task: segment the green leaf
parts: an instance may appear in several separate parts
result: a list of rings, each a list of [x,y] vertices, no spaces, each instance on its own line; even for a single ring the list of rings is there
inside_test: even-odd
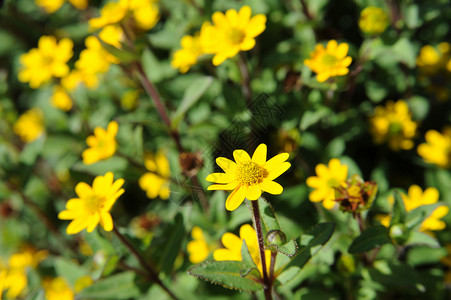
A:
[[[297,252],[299,249],[299,247],[295,240],[294,239],[280,246],[274,245],[277,249],[278,251],[279,252],[289,257],[293,257]]]
[[[185,232],[183,218],[182,214],[177,214],[175,217],[175,221],[173,225],[170,229],[170,235],[166,243],[161,260],[161,270],[166,273],[169,273],[172,269],[174,263],[179,253],[181,246],[182,242],[184,239]]]
[[[19,156],[19,161],[25,164],[26,165],[33,165],[44,147],[44,144],[46,140],[46,136],[41,136],[41,137],[34,141],[30,143],[27,143],[24,148],[21,152]]]
[[[415,266],[427,264],[439,264],[441,259],[445,257],[448,253],[446,249],[444,248],[417,247],[412,247],[414,248],[409,249],[407,255],[407,261],[410,265]]]
[[[82,290],[77,296],[81,299],[106,299],[110,300],[115,299],[126,299],[135,298],[139,296],[140,292],[134,281],[136,276],[134,272],[124,272],[98,281]]]
[[[405,244],[408,245],[422,245],[436,248],[440,247],[440,244],[436,238],[428,234],[421,232],[416,231],[412,231],[409,236]]]
[[[290,261],[285,265],[278,269],[284,269],[277,278],[278,283],[283,285],[287,283],[297,275],[311,258],[328,242],[332,235],[335,229],[335,223],[319,223],[300,237],[298,239],[298,243],[300,246],[300,250],[296,256]]]
[[[163,61],[159,59],[154,55],[150,49],[146,48],[143,52],[142,57],[142,63],[144,71],[149,80],[153,83],[158,83],[165,79],[173,77],[179,72],[171,66],[169,60],[163,60]]]
[[[348,250],[350,254],[365,252],[382,245],[387,243],[391,243],[391,239],[389,235],[389,229],[381,225],[376,225],[378,226],[371,227],[366,230],[354,240]]]
[[[391,221],[391,225],[396,224],[404,224],[406,217],[406,212],[403,200],[402,199],[401,192],[395,189],[394,194],[394,198],[393,211]]]
[[[397,57],[398,61],[399,61],[405,64],[410,68],[414,68],[416,63],[416,52],[412,44],[407,38],[403,37],[398,40],[392,47],[393,54]]]
[[[305,130],[312,125],[319,122],[321,119],[329,115],[330,115],[331,111],[329,108],[325,107],[319,107],[319,108],[313,111],[306,111],[303,115],[301,119],[300,126],[300,128],[303,132]]]
[[[66,279],[69,284],[73,287],[74,287],[77,280],[81,277],[89,274],[88,271],[74,262],[70,260],[67,260],[63,258],[57,258],[55,262],[55,270],[57,275]]]
[[[436,204],[424,205],[420,206],[409,212],[408,213],[406,219],[405,224],[408,228],[412,230],[415,229],[420,226],[423,221],[432,214],[432,213],[437,207],[442,206],[443,206],[443,203],[434,203]]]
[[[187,88],[184,94],[182,101],[178,107],[175,113],[172,117],[171,126],[173,129],[177,128],[180,122],[184,117],[186,113],[206,92],[213,82],[213,78],[209,76],[198,78],[192,81],[191,85]]]
[[[136,159],[140,161],[142,160],[143,154],[143,148],[144,150],[143,143],[143,126],[139,125],[138,125],[134,131],[133,134],[134,149],[136,149]]]
[[[278,222],[273,209],[269,203],[269,202],[264,199],[265,198],[260,197],[258,201],[259,203],[259,207],[262,223],[262,227],[263,235],[266,236],[267,232],[271,231],[272,230],[280,230],[280,226]]]
[[[249,251],[245,240],[243,240],[241,251],[242,259],[242,261],[247,267],[252,268],[256,268],[257,266],[255,264]]]
[[[117,48],[114,46],[105,42],[99,38],[98,39],[104,49],[117,58],[118,58],[121,63],[129,63],[134,62],[139,60],[139,56],[130,50],[126,49],[127,48],[123,45],[122,49]]]
[[[188,270],[189,274],[210,282],[216,284],[218,284],[226,288],[252,292],[254,292],[262,289],[262,285],[256,281],[261,279],[254,277],[252,271],[248,276],[244,277],[241,275],[241,271],[247,269],[246,264],[240,261],[208,261],[201,264],[194,266]]]

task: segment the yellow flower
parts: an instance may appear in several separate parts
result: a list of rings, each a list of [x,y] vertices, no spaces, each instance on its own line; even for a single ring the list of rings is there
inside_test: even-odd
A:
[[[433,75],[441,71],[446,71],[447,65],[449,63],[450,55],[450,51],[451,47],[449,43],[443,42],[435,47],[431,45],[426,45],[422,47],[416,61],[421,73],[428,75]]]
[[[170,172],[169,162],[163,152],[159,151],[156,155],[150,154],[146,155],[145,160],[145,166],[150,172],[146,173],[140,177],[139,182],[140,187],[146,192],[148,198],[152,199],[160,196],[161,199],[168,199],[170,194],[170,190],[169,186],[171,173]]]
[[[115,46],[116,48],[120,48],[122,47],[121,43],[122,39],[123,41],[124,33],[121,27],[117,25],[110,25],[106,26],[101,30],[99,34],[99,38],[106,43]]]
[[[22,66],[19,71],[18,77],[21,82],[29,82],[30,87],[36,89],[48,81],[53,77],[63,77],[69,73],[69,68],[67,64],[68,60],[72,57],[73,42],[69,38],[62,39],[58,44],[55,37],[51,36],[43,36],[39,39],[38,48],[31,49],[28,53],[21,55],[19,59]]]
[[[414,210],[414,209],[424,205],[434,204],[438,202],[439,197],[439,193],[437,189],[432,187],[428,188],[423,192],[421,188],[417,185],[413,185],[409,187],[408,194],[401,193],[402,200],[405,208],[407,212]],[[440,220],[443,217],[447,215],[449,211],[449,207],[444,205],[436,208],[423,222],[420,227],[420,231],[442,230],[446,227],[446,223]],[[394,202],[394,196],[389,196],[388,200],[390,204]]]
[[[114,228],[112,218],[109,212],[116,200],[124,193],[124,189],[121,188],[124,183],[124,179],[119,179],[113,182],[113,173],[109,172],[102,176],[97,176],[93,182],[92,187],[83,182],[77,184],[75,190],[79,198],[73,198],[69,200],[66,205],[66,210],[59,213],[58,218],[64,220],[73,220],[66,229],[67,234],[75,234],[80,232],[86,228],[88,232],[92,232],[99,223],[105,231],[110,231]]]
[[[254,262],[262,275],[262,264],[259,249],[258,242],[255,229],[249,224],[245,224],[240,227],[240,237],[228,232],[224,234],[221,239],[222,244],[226,248],[221,248],[214,251],[213,256],[216,261],[241,261],[242,259],[241,251],[243,243],[243,239],[245,241],[250,254]],[[270,262],[271,250],[265,250],[266,267],[268,271],[270,266]]]
[[[86,275],[77,279],[74,286],[75,292],[77,293],[84,289],[85,288],[92,285],[94,281],[93,280],[91,277],[91,276]]]
[[[49,279],[44,279],[43,284],[43,288],[44,286],[46,300],[73,300],[74,298],[74,293],[64,278],[60,277],[57,277],[52,279],[48,278]]]
[[[71,98],[63,87],[59,85],[56,85],[53,90],[53,94],[50,100],[52,105],[53,106],[64,111],[69,111],[72,107],[72,100]]]
[[[3,287],[7,292],[7,297],[11,299],[15,299],[24,291],[27,286],[28,281],[27,276],[27,268],[36,268],[40,262],[48,256],[48,252],[45,250],[36,251],[34,248],[27,246],[23,250],[12,255],[9,259],[7,272],[6,277],[4,280]]]
[[[5,284],[7,276],[7,270],[5,269],[0,269],[0,300],[2,299],[2,295],[5,288]]]
[[[370,6],[365,8],[361,13],[359,21],[359,26],[362,31],[371,35],[377,35],[385,31],[385,30],[388,25],[388,16],[386,12],[382,8]]]
[[[180,69],[180,73],[186,73],[197,61],[199,56],[203,55],[203,51],[200,43],[200,39],[199,35],[191,36],[187,35],[182,38],[180,43],[183,48],[178,50],[174,53],[173,59],[171,62],[172,67]]]
[[[206,22],[202,25],[200,36],[200,41],[205,52],[209,54],[214,54],[213,65],[217,66],[224,62],[227,58],[232,58],[241,51],[247,51],[251,49],[255,46],[255,38],[265,30],[266,26],[266,16],[261,13],[251,18],[251,8],[248,6],[243,6],[238,12],[234,9],[228,9],[224,15],[222,12],[215,12],[212,16],[213,24]]]
[[[94,135],[89,136],[86,140],[87,145],[91,148],[84,150],[82,154],[84,164],[92,164],[100,160],[109,158],[115,154],[116,148],[116,142],[115,138],[118,130],[118,123],[115,121],[111,121],[108,125],[107,130],[97,126],[94,130]]]
[[[438,166],[444,168],[448,168],[451,164],[451,128],[445,128],[442,134],[434,130],[430,130],[426,132],[425,136],[426,142],[419,145],[417,149],[418,154],[428,163],[436,164]]]
[[[59,9],[64,4],[65,0],[35,0],[36,5],[37,5],[41,7],[48,13],[53,13]],[[70,3],[75,7],[80,10],[82,10],[86,9],[88,4],[88,0],[69,0]]]
[[[388,101],[385,106],[386,107],[379,106],[375,108],[374,114],[370,119],[370,130],[373,136],[373,139],[376,144],[381,144],[387,141],[390,148],[395,151],[411,149],[414,144],[412,140],[416,133],[417,123],[412,120],[408,105],[404,100],[400,100],[395,103],[392,101]]]
[[[153,28],[159,19],[159,8],[155,0],[121,0],[117,2],[109,2],[100,10],[100,17],[89,20],[89,24],[92,30],[102,28],[108,25],[119,23],[128,16],[132,16],[131,20],[135,21],[135,25],[141,29],[146,30]]]
[[[314,50],[310,54],[310,58],[304,60],[304,64],[317,74],[317,78],[318,82],[325,82],[328,78],[337,76],[346,75],[349,71],[348,67],[351,63],[353,59],[349,56],[346,56],[350,46],[346,43],[337,44],[336,40],[330,40],[325,48],[322,44],[317,44]]]
[[[287,170],[292,165],[287,161],[289,153],[281,153],[266,162],[267,152],[267,146],[264,144],[260,144],[253,154],[252,159],[246,151],[240,149],[233,152],[235,162],[223,157],[216,158],[216,163],[223,169],[225,173],[213,173],[207,176],[206,180],[211,182],[218,183],[208,187],[208,190],[234,190],[227,198],[225,206],[227,210],[232,211],[236,209],[246,198],[250,200],[256,200],[261,196],[262,192],[267,192],[271,194],[277,195],[282,193],[283,187],[279,184],[273,181]]]
[[[348,170],[348,165],[342,165],[338,159],[334,158],[329,161],[328,166],[322,164],[318,164],[315,169],[316,175],[318,176],[311,176],[307,178],[306,182],[308,186],[315,189],[309,195],[310,201],[314,202],[318,202],[322,201],[323,205],[326,209],[332,209],[336,202],[334,201],[336,198],[336,189],[341,186],[346,182]]]
[[[194,226],[191,232],[191,235],[193,239],[192,241],[188,242],[187,246],[187,250],[189,254],[189,259],[191,263],[196,264],[201,262],[205,260],[209,255],[212,250],[206,240],[201,228],[197,226]]]
[[[13,130],[23,141],[28,143],[33,141],[40,137],[44,133],[43,114],[41,110],[37,108],[32,108],[21,115],[13,126]]]

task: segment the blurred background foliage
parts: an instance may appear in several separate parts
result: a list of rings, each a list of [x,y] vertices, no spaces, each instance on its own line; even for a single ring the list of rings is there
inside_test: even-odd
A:
[[[419,240],[411,245],[389,241],[378,250],[372,264],[366,264],[364,254],[350,254],[348,249],[360,232],[352,215],[325,209],[309,200],[306,178],[315,174],[315,166],[335,157],[348,166],[350,173],[378,183],[378,194],[366,217],[368,224],[379,224],[376,215],[390,213],[388,198],[396,188],[405,193],[411,185],[437,188],[442,204],[451,205],[451,175],[450,170],[425,163],[416,150],[428,130],[440,131],[451,123],[451,70],[444,68],[432,73],[417,64],[422,47],[450,41],[451,6],[449,1],[375,1],[352,0],[258,1],[162,0],[158,3],[161,16],[155,27],[136,36],[133,55],[141,62],[145,73],[158,90],[186,151],[198,155],[204,164],[195,168],[202,188],[206,191],[205,177],[214,170],[214,148],[221,147],[219,135],[237,121],[249,118],[238,64],[231,58],[216,68],[204,58],[184,75],[171,67],[170,62],[184,35],[194,33],[215,12],[249,5],[254,13],[267,15],[266,29],[257,39],[256,48],[244,53],[250,71],[250,83],[253,99],[264,92],[281,112],[280,117],[269,120],[259,137],[269,148],[268,153],[289,152],[292,168],[278,180],[285,187],[282,196],[268,198],[288,239],[295,238],[322,220],[336,223],[335,235],[300,272],[278,290],[285,299],[449,299],[450,272],[449,253],[451,214],[445,215],[446,229],[432,233],[433,241]],[[34,89],[18,80],[19,56],[37,46],[40,36],[47,35],[74,40],[74,54],[69,63],[71,69],[84,47],[84,40],[90,34],[88,22],[107,1],[90,1],[87,10],[76,10],[69,2],[50,15],[31,0],[4,0],[0,11],[0,267],[25,244],[49,251],[48,257],[28,273],[28,286],[19,299],[44,299],[41,277],[64,277],[74,290],[78,280],[86,275],[97,283],[77,293],[78,299],[164,299],[168,296],[156,285],[150,285],[138,274],[126,269],[123,263],[137,267],[137,263],[115,237],[101,229],[73,236],[65,235],[66,222],[56,218],[68,199],[75,197],[75,185],[111,171],[119,178],[125,178],[125,193],[115,205],[112,214],[116,225],[153,263],[160,272],[160,278],[182,298],[250,299],[253,295],[225,289],[188,275],[187,270],[191,265],[186,248],[193,226],[200,226],[216,246],[224,232],[238,232],[240,225],[251,221],[245,205],[230,213],[224,209],[226,194],[221,191],[206,192],[209,209],[205,212],[190,189],[189,176],[180,164],[179,151],[149,98],[122,53],[117,56],[123,61],[102,74],[96,90],[80,86],[72,93],[74,108],[66,112],[51,106],[52,85]],[[370,132],[370,119],[376,106],[400,99],[407,101],[413,120],[419,124],[410,150],[393,151],[384,143],[376,146]],[[304,62],[316,45],[332,39],[349,44],[349,54],[353,59],[349,74],[321,84]],[[170,163],[172,197],[168,200],[147,198],[137,181],[146,172],[143,154],[163,150]],[[83,164],[81,153],[86,147],[85,140],[97,126],[105,128],[110,120],[118,121],[117,152],[112,158],[90,165]],[[35,106],[44,113],[45,134],[31,143],[23,143],[11,128],[21,114]],[[367,6],[381,7],[388,15],[389,23],[385,31],[377,35],[365,34],[359,27],[360,12]],[[221,149],[230,156],[233,149]],[[450,49],[443,54],[450,59]]]

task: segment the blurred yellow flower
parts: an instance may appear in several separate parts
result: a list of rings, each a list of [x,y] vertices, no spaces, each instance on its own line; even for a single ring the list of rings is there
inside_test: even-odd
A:
[[[140,177],[139,182],[140,187],[146,192],[148,198],[153,199],[159,196],[162,199],[168,199],[170,194],[170,190],[169,186],[171,173],[170,171],[169,162],[165,155],[161,150],[155,156],[151,153],[147,154],[144,161],[146,169],[151,172],[146,173]]]
[[[442,42],[435,47],[431,45],[426,45],[421,48],[419,55],[416,60],[417,65],[422,73],[426,75],[432,75],[446,68],[448,62],[450,58],[450,52],[451,48],[450,44],[446,42]]]
[[[359,21],[359,26],[362,31],[371,35],[376,35],[380,34],[385,31],[385,30],[388,25],[388,16],[384,9],[378,7],[370,6],[362,10]]]
[[[77,293],[84,289],[85,288],[93,284],[94,280],[90,277],[92,276],[85,275],[77,279],[74,286],[75,292]]]
[[[7,290],[7,298],[13,299],[17,299],[20,294],[24,291],[27,286],[28,281],[27,272],[27,268],[36,268],[40,262],[48,256],[48,252],[45,250],[36,251],[33,247],[27,246],[22,250],[10,256],[8,264],[6,277],[5,277],[3,285],[4,290]]]
[[[149,30],[155,26],[159,19],[159,8],[156,0],[121,0],[117,2],[109,2],[100,10],[100,17],[89,20],[89,24],[92,30],[98,29],[113,24],[117,24],[129,16],[133,18],[129,20],[133,20],[138,28],[145,30]]]
[[[310,54],[310,58],[304,60],[304,64],[310,68],[313,72],[317,73],[317,78],[318,82],[323,82],[332,77],[344,75],[348,74],[349,70],[348,68],[352,61],[352,59],[350,56],[346,56],[350,47],[347,43],[343,43],[337,44],[336,40],[330,40],[325,48],[322,44],[317,44],[314,50]]]
[[[409,187],[408,194],[401,193],[402,200],[404,205],[407,212],[414,210],[414,209],[424,205],[434,204],[438,202],[439,197],[439,193],[437,189],[432,187],[428,188],[423,192],[421,188],[417,185],[413,185]],[[446,222],[439,220],[448,214],[449,210],[448,206],[443,205],[436,208],[422,223],[420,227],[420,231],[443,230],[446,226]],[[389,196],[388,200],[390,204],[394,202],[394,196]],[[388,222],[386,223],[381,223],[385,226]]]
[[[43,282],[43,286],[45,293],[46,300],[73,300],[75,295],[71,288],[63,277],[57,277],[55,278],[46,278]]]
[[[408,105],[403,99],[396,102],[388,101],[385,106],[377,106],[375,109],[374,114],[370,119],[370,131],[373,135],[373,139],[376,144],[381,144],[387,141],[390,148],[395,151],[404,150],[408,150],[412,148],[414,144],[412,140],[416,133],[417,123],[412,120]]]
[[[255,229],[249,224],[245,224],[240,227],[240,235],[239,237],[234,234],[227,232],[222,236],[221,240],[222,244],[225,248],[221,248],[214,251],[213,256],[216,261],[241,261],[242,259],[241,251],[243,243],[243,239],[245,241],[250,254],[254,262],[262,275],[262,264],[259,249],[258,242]],[[271,250],[265,250],[266,266],[269,271],[270,264]]]
[[[71,98],[66,91],[61,85],[58,85],[53,88],[53,93],[51,97],[50,101],[52,105],[53,106],[64,111],[69,111],[72,107],[72,100]]]
[[[38,48],[31,49],[28,53],[21,55],[19,59],[22,66],[19,71],[18,78],[21,82],[29,82],[30,87],[36,89],[48,81],[53,77],[63,77],[69,73],[69,68],[67,63],[73,54],[73,42],[67,38],[62,39],[59,44],[54,36],[42,36],[38,42]]]
[[[48,14],[53,13],[59,9],[60,9],[62,5],[67,1],[65,0],[35,0],[36,5],[42,7]],[[68,0],[74,7],[80,10],[83,10],[87,8],[88,4],[88,0]]]
[[[263,191],[272,194],[277,195],[282,193],[283,187],[279,184],[273,181],[291,167],[291,163],[285,161],[289,158],[289,153],[283,153],[279,154],[267,161],[267,146],[264,144],[260,144],[253,154],[252,159],[246,151],[240,149],[233,152],[235,162],[223,157],[216,158],[216,162],[225,173],[213,173],[207,176],[206,180],[211,182],[218,183],[208,187],[208,190],[234,190],[227,198],[225,206],[227,210],[232,211],[239,207],[245,198],[252,200],[258,200]]]
[[[225,14],[221,12],[215,12],[212,16],[213,24],[206,22],[202,25],[200,36],[200,42],[205,53],[214,54],[213,61],[213,65],[217,66],[224,62],[227,58],[232,58],[241,51],[247,51],[251,49],[255,46],[255,38],[265,30],[266,26],[266,16],[261,13],[251,18],[251,8],[247,5],[242,7],[239,11],[232,9],[227,10]]]
[[[348,169],[348,165],[342,165],[339,159],[334,158],[329,161],[328,166],[322,164],[318,164],[315,169],[316,175],[318,176],[311,176],[307,178],[306,182],[308,186],[315,189],[309,194],[310,201],[314,202],[318,202],[322,201],[323,206],[327,209],[332,209],[335,205],[336,193],[336,189],[344,185],[347,179]]]
[[[80,232],[86,228],[88,232],[92,232],[99,223],[105,231],[110,231],[114,228],[112,218],[109,212],[116,200],[124,193],[124,189],[120,187],[124,184],[124,179],[119,179],[113,182],[114,176],[112,172],[108,172],[103,176],[97,176],[93,182],[92,187],[83,182],[77,184],[75,190],[79,198],[71,198],[66,204],[66,210],[59,213],[58,218],[64,220],[73,220],[66,229],[67,234],[75,234]]]
[[[115,154],[116,148],[116,142],[115,138],[118,130],[118,123],[115,121],[111,121],[108,125],[106,130],[100,127],[96,127],[94,130],[94,135],[89,136],[86,140],[86,142],[89,148],[83,151],[82,155],[84,164],[92,164],[100,160],[109,158]]]
[[[203,51],[200,43],[200,39],[199,35],[189,36],[191,35],[187,35],[182,38],[180,43],[183,48],[178,50],[174,53],[171,63],[172,67],[180,70],[181,73],[186,73],[197,61],[199,56],[203,55]]]
[[[191,235],[193,239],[192,241],[188,242],[187,246],[187,250],[189,254],[189,259],[191,263],[196,264],[201,262],[205,260],[213,250],[211,246],[207,242],[201,228],[197,226],[194,226],[191,232]]]
[[[451,163],[451,128],[448,127],[444,129],[442,134],[435,130],[430,130],[426,132],[425,137],[426,142],[419,145],[417,149],[418,154],[428,163],[434,164],[440,167],[444,168],[448,168]]]
[[[37,108],[32,108],[21,115],[15,123],[13,127],[14,133],[18,135],[23,141],[28,143],[33,141],[40,137],[44,132],[43,114],[41,110]]]
[[[123,29],[120,26],[116,25],[109,25],[107,26],[106,26],[101,30],[99,34],[99,38],[104,42],[111,45],[115,46],[116,48],[120,48],[122,47],[121,42],[123,41],[124,35]]]

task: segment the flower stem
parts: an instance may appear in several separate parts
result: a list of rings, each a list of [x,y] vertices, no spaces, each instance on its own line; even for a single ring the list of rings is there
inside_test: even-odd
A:
[[[177,300],[179,300],[160,279],[159,280],[158,274],[153,268],[152,266],[148,264],[144,258],[132,244],[128,241],[126,237],[121,234],[118,230],[115,224],[114,223],[113,230],[114,234],[118,237],[121,242],[127,247],[133,256],[140,262],[141,266],[145,269],[148,274],[150,279],[160,286],[172,299]]]
[[[271,291],[272,279],[270,280],[268,277],[264,245],[264,241],[261,224],[261,218],[260,216],[258,200],[250,201],[252,204],[254,223],[256,230],[257,238],[259,247],[260,255],[262,266],[263,280],[264,284],[263,285],[265,297],[266,300],[272,299]]]

